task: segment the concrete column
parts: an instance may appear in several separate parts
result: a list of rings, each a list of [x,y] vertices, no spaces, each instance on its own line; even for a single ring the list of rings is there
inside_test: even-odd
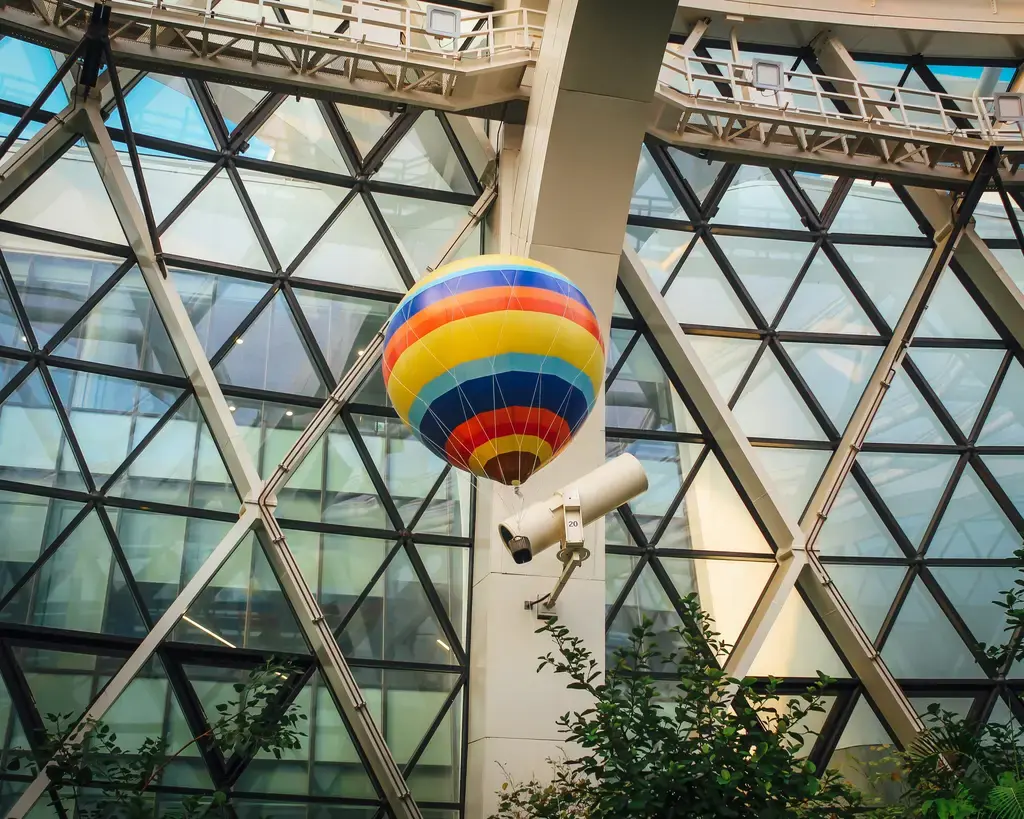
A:
[[[619,260],[636,167],[676,3],[672,0],[625,3],[620,0],[555,0],[548,7],[543,46],[532,79],[531,99],[525,126],[502,126],[499,166],[499,196],[491,221],[491,251],[530,257],[554,266],[577,284],[595,307],[607,340]],[[591,418],[568,449],[521,488],[521,497],[499,485],[481,482],[478,498],[473,597],[468,763],[467,818],[476,819],[492,814],[505,770],[516,779],[549,778],[548,758],[560,756],[556,717],[586,702],[566,691],[567,680],[537,670],[537,658],[552,648],[546,637],[533,634],[539,623],[523,602],[550,592],[561,569],[553,548],[525,566],[516,566],[496,535],[496,524],[526,505],[545,498],[604,461],[603,395]],[[587,545],[593,553],[568,586],[557,606],[560,618],[600,658],[604,652],[604,521],[587,528]]]

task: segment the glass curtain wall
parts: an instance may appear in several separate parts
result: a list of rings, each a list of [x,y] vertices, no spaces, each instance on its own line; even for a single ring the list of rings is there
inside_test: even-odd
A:
[[[0,723],[5,757],[26,748],[48,713],[84,710],[237,519],[240,501],[83,142],[62,155],[0,214],[0,531],[5,532],[0,573]],[[125,82],[125,101],[171,275],[258,469],[266,478],[399,301],[461,225],[482,187],[455,130],[472,135],[476,124],[427,111],[385,112],[149,73]],[[461,816],[464,762],[472,486],[412,439],[388,404],[379,375],[369,381],[281,491],[277,511],[288,541],[424,814],[439,819]],[[229,758],[191,746],[161,777],[155,791],[170,804],[191,788],[229,787],[239,816],[376,817],[382,801],[301,636],[301,631],[259,543],[251,538],[240,545],[107,717],[126,748],[157,735],[176,749],[201,732],[246,670],[273,654],[308,668],[295,699],[309,719],[308,738],[284,758]],[[54,54],[33,44],[0,39],[0,133],[5,134],[55,70]],[[5,773],[0,808],[10,807],[28,777]],[[59,85],[26,135],[68,103]],[[123,151],[121,123],[112,103],[105,111],[111,136]],[[479,254],[481,237],[476,231],[460,253]]]

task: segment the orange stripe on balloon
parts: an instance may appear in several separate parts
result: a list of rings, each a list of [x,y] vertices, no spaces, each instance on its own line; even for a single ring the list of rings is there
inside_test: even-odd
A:
[[[479,446],[493,439],[511,435],[534,436],[548,443],[555,453],[564,447],[571,437],[571,429],[564,419],[549,410],[537,407],[515,406],[481,413],[459,425],[450,434],[446,446],[447,455],[455,463],[465,466],[472,455]]]
[[[477,315],[506,310],[516,310],[560,315],[587,330],[603,346],[599,326],[593,313],[576,300],[558,293],[538,288],[514,286],[489,288],[450,296],[424,308],[400,326],[393,334],[384,353],[384,376],[388,377],[395,362],[408,347],[434,330],[446,324]]]

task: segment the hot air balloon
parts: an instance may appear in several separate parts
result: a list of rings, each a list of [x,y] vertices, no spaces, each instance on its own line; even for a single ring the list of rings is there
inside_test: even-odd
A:
[[[486,255],[445,265],[423,278],[408,292],[392,316],[385,335],[383,374],[387,392],[399,415],[429,449],[459,469],[509,485],[518,485],[565,448],[587,417],[599,392],[604,372],[604,346],[597,317],[584,295],[571,281],[547,265],[524,258]]]

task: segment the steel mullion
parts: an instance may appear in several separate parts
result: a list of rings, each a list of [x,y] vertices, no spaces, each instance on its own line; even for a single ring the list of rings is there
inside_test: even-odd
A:
[[[361,171],[362,161],[358,147],[348,130],[334,103],[321,100],[317,100],[318,106],[330,132],[350,172],[355,175]]]
[[[308,356],[322,383],[330,393],[337,386],[337,379],[332,371],[320,346],[296,297],[289,284],[284,282],[281,289],[286,303],[292,315],[293,322]]]
[[[944,517],[956,488],[957,488],[969,461],[969,454],[964,452],[959,457],[944,488],[940,495],[936,506],[917,547],[918,554],[927,557],[927,550],[939,527]]]
[[[361,432],[352,417],[350,412],[343,410],[340,416],[343,424],[355,449],[382,504],[388,517],[397,530],[401,531],[404,527],[401,517],[387,487],[362,438]]]
[[[363,201],[372,220],[379,233],[385,247],[390,255],[403,282],[407,288],[412,288],[416,281],[384,217],[372,196],[367,190],[363,189],[361,193]]]
[[[820,212],[823,231],[828,232],[846,198],[854,184],[854,179],[850,177],[838,177],[828,197]]]
[[[859,695],[863,696],[861,688],[857,687],[850,691],[837,692],[835,702],[826,717],[818,737],[812,745],[808,758],[821,770],[825,769],[828,761],[835,751],[842,733],[851,717]]]
[[[444,483],[449,475],[452,468],[450,464],[446,464],[412,518],[409,522],[408,529],[411,531],[415,529],[418,523],[427,510],[429,505]]]
[[[808,196],[799,185],[793,172],[789,170],[772,169],[771,173],[791,204],[800,216],[806,228],[813,233],[818,233],[824,230],[821,216],[816,207]]]
[[[121,245],[103,240],[98,240],[45,228],[38,228],[0,218],[0,232],[12,234],[28,238],[41,240],[46,242],[65,245],[121,259],[131,256],[132,252],[127,244]]]
[[[700,204],[686,181],[673,162],[669,159],[664,144],[655,138],[647,135],[644,141],[656,169],[669,186],[670,190],[692,222],[701,222]]]
[[[660,291],[663,295],[667,293],[681,273],[683,267],[696,246],[700,241],[709,235],[706,226],[697,227],[693,237],[689,241],[679,259],[673,267],[662,286]]]
[[[342,215],[352,200],[360,194],[360,188],[357,184],[342,199],[340,203],[334,208],[325,221],[314,233],[289,264],[285,272],[289,277],[299,268],[309,255]]]
[[[968,440],[955,420],[946,409],[938,395],[914,363],[912,353],[905,357],[902,363],[903,368],[913,384],[921,393],[926,403],[940,422],[955,444],[959,446],[964,446],[968,444]]]
[[[984,460],[975,453],[971,458],[970,463],[976,474],[1002,512],[1018,532],[1024,534],[1024,517],[991,472]]]
[[[254,136],[286,99],[285,95],[276,93],[269,93],[256,104],[242,119],[230,134],[228,143],[225,147],[225,153],[231,155],[239,153],[250,138]]]
[[[283,272],[281,263],[264,228],[254,205],[233,162],[228,160],[224,166],[244,212],[251,226],[271,270],[275,275],[279,275]]]
[[[57,388],[44,363],[40,363],[38,368],[64,435],[82,477],[87,492],[96,493],[96,486],[84,455],[76,437],[68,415],[62,404]]]
[[[335,639],[339,639],[359,608],[371,594],[376,585],[385,574],[395,556],[403,547],[400,537],[386,554],[384,558],[361,592],[353,602],[337,626],[332,629]]]
[[[480,183],[476,173],[464,149],[458,139],[445,113],[441,111],[435,111],[434,113],[452,147],[458,162],[468,179],[474,196],[479,197],[483,192],[483,187]]]
[[[207,87],[203,81],[187,77],[186,81],[206,126],[218,149],[222,151],[226,148],[229,138],[225,124]]]
[[[280,279],[269,271],[261,270],[205,260],[168,253],[164,253],[164,258],[168,268],[178,268],[207,273],[218,276],[228,277],[270,285],[274,284]]]
[[[403,139],[422,113],[422,109],[410,109],[400,116],[394,119],[379,140],[367,154],[360,170],[362,175],[370,176],[377,172],[398,143]]]
[[[721,249],[711,233],[704,237],[705,245],[709,253],[720,269],[727,281],[732,287],[744,308],[759,329],[767,329],[769,325],[760,308],[733,267],[727,256]]]
[[[761,359],[769,349],[770,343],[769,339],[765,337],[761,341],[757,349],[751,359],[745,371],[741,376],[733,390],[731,396],[725,396],[728,408],[733,410]]]

